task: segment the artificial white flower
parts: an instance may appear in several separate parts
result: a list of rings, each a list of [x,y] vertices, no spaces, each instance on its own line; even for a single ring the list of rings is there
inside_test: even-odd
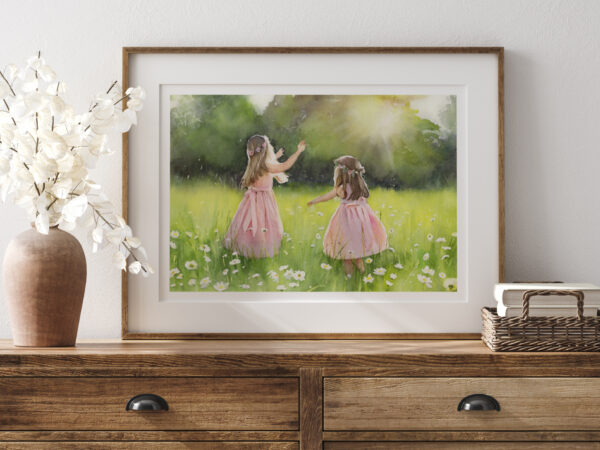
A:
[[[92,251],[96,251],[101,244],[113,245],[113,261],[118,268],[145,275],[153,272],[147,262],[140,260],[144,251],[135,251],[142,244],[131,235],[131,230],[100,191],[100,186],[89,179],[89,172],[95,165],[98,158],[110,153],[107,134],[127,130],[136,120],[136,112],[142,108],[145,94],[141,87],[132,87],[124,96],[116,82],[106,91],[94,98],[88,111],[82,114],[76,114],[73,107],[63,100],[67,85],[56,78],[55,72],[39,53],[28,59],[22,69],[10,64],[0,74],[0,96],[2,107],[0,114],[0,198],[4,201],[11,197],[17,206],[24,208],[38,232],[47,234],[51,226],[68,231],[74,230],[77,226],[90,228]],[[123,112],[122,101],[132,101],[132,105]],[[134,260],[128,265],[127,258]]]

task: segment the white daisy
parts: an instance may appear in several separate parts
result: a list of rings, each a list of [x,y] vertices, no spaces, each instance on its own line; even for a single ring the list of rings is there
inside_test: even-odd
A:
[[[282,291],[286,290],[288,288],[284,285],[278,285],[276,288],[277,290]]]
[[[430,253],[425,253],[422,258],[424,260],[422,261],[426,261],[428,260],[430,255],[428,254]]]
[[[177,248],[176,244],[172,241],[170,241],[169,245],[171,249],[175,249]]]
[[[193,270],[197,269],[198,265],[196,261],[194,260],[189,260],[191,261],[186,261],[184,265],[187,270]]]
[[[225,290],[228,288],[229,284],[221,281],[218,282],[213,285],[213,287],[214,289],[220,292]]]
[[[294,271],[289,269],[285,271],[284,276],[285,279],[290,280],[294,277]]]
[[[198,281],[194,278],[193,278],[189,280],[188,281],[188,285],[191,286],[195,286],[197,282]]]
[[[279,267],[279,271],[283,271],[287,269],[288,269],[289,266],[287,265],[283,265]]]
[[[175,239],[179,237],[180,235],[179,231],[175,230],[173,230],[170,232],[170,236]]]
[[[363,277],[363,281],[368,284],[369,283],[373,283],[374,279],[372,275],[370,274],[366,275],[368,276]]]
[[[405,267],[400,263],[398,263],[393,266],[398,269],[402,269]]]
[[[371,258],[366,258],[365,262],[368,264],[371,264],[373,261],[373,259]]]
[[[211,279],[208,277],[206,277],[201,280],[200,281],[200,287],[204,289],[205,288],[209,286],[211,282]]]
[[[298,281],[304,281],[305,279],[305,272],[303,271],[295,271],[293,275],[293,278]]]
[[[390,279],[395,280],[397,278],[397,274],[393,273],[392,273],[389,275]]]
[[[443,279],[446,278],[446,274],[443,272],[441,272],[438,274],[439,278]]]
[[[325,270],[329,270],[333,267],[332,266],[326,263],[321,263],[320,267]]]
[[[376,275],[381,276],[385,275],[386,271],[386,269],[381,267],[379,268],[377,268],[372,272]]]
[[[389,287],[393,286],[393,283],[391,281],[387,280],[385,282],[387,286],[391,286]]]
[[[233,259],[228,263],[233,266],[233,265],[237,265],[241,263],[241,260],[238,258],[234,258],[236,259]]]

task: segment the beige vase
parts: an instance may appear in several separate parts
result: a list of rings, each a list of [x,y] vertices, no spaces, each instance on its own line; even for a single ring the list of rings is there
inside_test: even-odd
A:
[[[12,330],[14,345],[43,347],[62,346],[74,346],[77,334],[86,282],[86,259],[79,241],[70,234],[53,226],[46,236],[31,228],[15,237],[8,245],[3,262],[3,282]]]

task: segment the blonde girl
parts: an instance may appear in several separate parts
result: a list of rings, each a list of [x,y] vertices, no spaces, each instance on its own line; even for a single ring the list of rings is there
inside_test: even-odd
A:
[[[276,154],[267,136],[255,135],[248,139],[246,147],[247,167],[241,181],[242,187],[247,189],[244,196],[233,218],[224,241],[225,247],[246,257],[253,258],[261,258],[272,257],[279,252],[283,231],[283,227],[279,214],[276,200],[272,189],[274,177],[279,183],[286,183],[288,178],[285,172],[291,168],[305,148],[304,140],[300,142],[296,152],[284,162],[277,161],[284,154],[281,148]]]

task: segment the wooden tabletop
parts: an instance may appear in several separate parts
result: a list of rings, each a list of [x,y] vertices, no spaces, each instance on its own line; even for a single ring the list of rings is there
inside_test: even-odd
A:
[[[321,368],[326,376],[600,376],[600,353],[494,353],[478,340],[250,340],[124,341],[116,340],[80,340],[74,348],[32,348],[14,347],[9,340],[0,340],[0,376],[154,376],[158,374],[163,376],[297,376],[301,368]]]
[[[132,354],[237,354],[243,355],[256,354],[267,354],[271,355],[284,354],[296,355],[303,354],[334,355],[341,354],[345,355],[360,354],[368,355],[435,354],[489,354],[493,353],[479,340],[128,340],[109,339],[107,340],[78,340],[76,347],[51,348],[15,347],[10,340],[0,340],[0,355],[55,354],[53,355]]]

